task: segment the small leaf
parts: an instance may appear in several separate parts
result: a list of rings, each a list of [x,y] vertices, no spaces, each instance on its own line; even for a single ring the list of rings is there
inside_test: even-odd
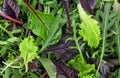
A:
[[[36,72],[38,69],[37,61],[33,60],[33,61],[28,63],[28,70],[31,72]]]
[[[25,66],[26,66],[26,71],[28,71],[28,62],[32,62],[32,60],[39,57],[37,54],[38,48],[35,44],[34,41],[33,37],[27,37],[29,38],[25,38],[20,44],[19,49],[21,53],[20,56],[23,58]]]
[[[79,34],[83,37],[84,41],[87,41],[89,46],[92,47],[96,48],[97,47],[98,47],[100,39],[101,39],[100,34],[100,28],[99,24],[96,20],[92,18],[88,15],[87,14],[83,9],[81,6],[81,4],[78,4],[78,7],[80,18],[82,21],[80,25],[81,31],[80,29]]]
[[[81,2],[81,4],[85,11],[90,12],[92,14],[93,14],[93,10],[96,4],[96,0],[80,0]]]
[[[116,0],[115,1],[113,5],[113,11],[114,11],[119,14],[120,14],[120,3]]]
[[[56,63],[56,65],[58,76],[60,78],[78,78],[78,72],[75,70],[60,63]]]
[[[2,11],[3,13],[11,17],[16,19],[18,17],[20,10],[18,5],[15,0],[3,0]]]
[[[57,73],[55,65],[52,63],[52,61],[46,58],[39,58],[39,60],[42,64],[43,66],[46,70],[50,78],[56,78]]]
[[[81,56],[82,55],[77,55],[76,57],[72,59],[68,62],[69,66],[75,69],[79,72],[79,77],[82,78],[95,78],[95,74],[94,74],[96,70],[95,67],[95,65],[93,64],[88,64],[84,61],[82,61]]]

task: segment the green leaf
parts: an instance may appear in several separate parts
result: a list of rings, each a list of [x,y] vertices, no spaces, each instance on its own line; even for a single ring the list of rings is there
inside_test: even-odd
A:
[[[57,74],[55,65],[52,63],[52,61],[46,58],[40,58],[39,61],[41,62],[43,66],[46,70],[50,78],[56,78],[56,76]]]
[[[46,14],[39,12],[36,13],[41,17],[42,20],[48,28],[47,30],[46,27],[43,25],[44,24],[40,22],[42,21],[38,20],[38,19],[35,15],[31,15],[31,21],[30,28],[33,32],[34,34],[40,37],[44,40],[46,40],[49,35],[50,32],[52,32],[52,29],[55,22],[56,18],[50,14]],[[49,28],[50,30],[51,31],[48,30]]]
[[[96,48],[97,47],[98,47],[100,39],[101,39],[100,34],[100,28],[98,24],[100,24],[94,19],[90,17],[92,16],[87,15],[87,14],[83,9],[81,6],[81,4],[78,4],[78,7],[80,18],[82,21],[80,25],[81,31],[80,29],[79,34],[83,37],[84,41],[87,41],[89,46],[92,47]]]
[[[35,44],[34,41],[33,37],[27,37],[29,38],[25,38],[20,44],[19,49],[21,53],[20,56],[23,58],[25,66],[26,66],[26,71],[28,71],[28,65],[27,67],[28,63],[28,62],[32,62],[33,59],[38,58],[39,58],[37,54],[38,48]]]
[[[84,63],[83,60],[82,62],[81,55],[77,55],[77,56],[68,62],[68,66],[69,65],[73,68],[77,70],[79,72],[78,76],[81,78],[95,78],[95,74],[94,74],[96,70],[95,67],[95,65],[93,64],[87,64],[84,59]]]
[[[118,15],[117,21],[115,23],[115,30],[113,31],[116,31],[117,35],[116,33],[115,39],[116,47],[118,56],[119,62],[120,65],[120,24],[119,26],[120,19],[120,15]]]
[[[115,0],[113,6],[113,11],[114,11],[119,14],[120,14],[120,3],[116,0]]]
[[[62,32],[61,29],[63,27],[59,26],[60,20],[58,19],[61,19],[59,15],[56,19],[56,21],[55,21],[53,26],[55,27],[52,28],[52,32],[49,33],[47,38],[46,41],[45,40],[42,44],[42,47],[39,52],[41,52],[47,48],[47,47],[56,43],[60,40]],[[60,27],[61,27],[61,28],[60,29]]]

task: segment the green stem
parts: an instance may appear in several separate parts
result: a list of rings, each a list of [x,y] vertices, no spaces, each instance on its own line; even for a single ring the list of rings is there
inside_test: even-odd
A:
[[[106,4],[106,8],[107,6],[108,8],[104,10],[106,10],[105,14],[106,12],[105,17],[105,18],[104,22],[105,20],[104,24],[103,35],[103,39],[102,43],[103,41],[102,46],[101,55],[99,64],[97,70],[96,74],[97,76],[101,65],[104,54],[105,50],[106,37],[106,35],[107,31],[106,33],[107,29],[108,17],[109,11],[109,4]]]
[[[80,53],[82,61],[83,62],[84,62],[84,58],[83,57],[82,52],[78,43],[78,40],[76,36],[77,29],[76,31],[76,26],[77,25],[73,24],[74,26],[73,27],[73,31],[75,43],[77,48]]]
[[[0,25],[0,29],[1,29],[6,32],[9,36],[9,37],[13,37],[13,34],[12,33],[8,31]]]

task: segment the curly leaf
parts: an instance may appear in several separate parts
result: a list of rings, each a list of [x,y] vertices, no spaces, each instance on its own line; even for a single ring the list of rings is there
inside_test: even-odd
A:
[[[92,18],[88,15],[87,14],[83,9],[81,6],[81,4],[78,4],[78,8],[81,20],[82,20],[82,23],[80,25],[81,31],[80,29],[79,34],[83,37],[84,41],[87,41],[89,46],[92,47],[96,48],[97,47],[98,47],[99,42],[101,38],[100,37],[100,28],[97,21],[96,20]]]
[[[46,40],[48,35],[48,33],[53,32],[51,31],[55,22],[56,18],[50,14],[46,14],[39,12],[37,12],[38,14],[41,18],[43,22],[47,25],[50,30],[49,32],[38,19],[35,15],[32,15],[31,17],[31,21],[30,28],[33,32],[34,34],[40,37],[44,40]]]
[[[33,37],[27,37],[29,38],[25,38],[20,44],[19,48],[21,53],[20,56],[23,58],[25,66],[26,66],[26,71],[28,71],[28,64],[30,61],[31,63],[33,59],[38,58],[37,51],[38,51],[38,47],[34,44],[34,40]]]

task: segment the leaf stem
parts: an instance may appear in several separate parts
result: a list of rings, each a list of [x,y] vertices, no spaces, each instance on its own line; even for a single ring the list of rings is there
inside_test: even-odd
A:
[[[75,42],[77,48],[80,53],[82,61],[83,62],[84,62],[84,58],[83,57],[82,52],[78,43],[78,40],[76,36],[76,31],[77,33],[75,22],[73,22],[73,26],[74,24],[73,29],[73,34]]]
[[[6,15],[0,11],[0,16],[1,16],[11,21],[20,25],[23,25],[23,22],[16,19],[12,18],[11,17]]]
[[[68,28],[71,33],[72,31],[72,29],[70,17],[68,5],[68,0],[62,0],[62,1],[64,5],[67,17],[68,24]]]
[[[104,55],[105,49],[106,37],[106,35],[107,31],[106,33],[107,29],[108,18],[109,10],[109,6],[111,5],[107,4],[106,5],[107,8],[104,10],[106,10],[105,14],[105,18],[104,22],[105,20],[104,24],[103,33],[103,38],[102,36],[103,40],[102,43],[103,41],[102,46],[101,55],[99,64],[97,69],[96,76],[98,74],[102,61]]]

